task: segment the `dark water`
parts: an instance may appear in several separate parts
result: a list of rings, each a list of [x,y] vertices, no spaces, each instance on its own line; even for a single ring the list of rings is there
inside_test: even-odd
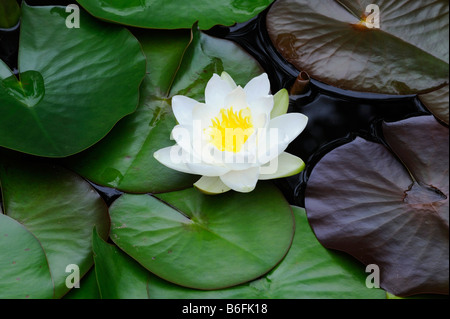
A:
[[[359,136],[375,142],[384,143],[381,128],[382,121],[394,122],[410,117],[430,114],[423,106],[415,96],[395,96],[366,93],[351,92],[335,88],[311,79],[310,85],[304,94],[290,97],[289,112],[300,112],[308,116],[309,121],[305,130],[289,147],[286,151],[301,157],[306,163],[306,168],[300,175],[274,181],[291,204],[304,206],[304,190],[311,171],[320,158],[334,148]],[[272,44],[267,33],[265,20],[268,9],[255,18],[247,22],[228,27],[217,26],[206,32],[210,35],[236,42],[256,59],[268,74],[271,81],[272,93],[276,92],[282,88],[289,88],[301,70],[297,70],[282,58]],[[17,70],[17,58],[19,27],[7,32],[0,30],[0,56],[13,70]],[[110,188],[93,185],[109,205],[121,192]],[[61,1],[27,0],[29,5],[67,5],[74,1]]]

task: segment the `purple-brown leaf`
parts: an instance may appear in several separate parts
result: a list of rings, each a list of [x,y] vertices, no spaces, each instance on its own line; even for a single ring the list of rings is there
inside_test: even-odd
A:
[[[382,288],[393,294],[402,296],[423,293],[449,294],[449,207],[448,196],[449,138],[448,129],[440,124],[431,116],[414,118],[394,123],[384,123],[383,130],[387,142],[397,157],[383,145],[369,142],[359,138],[328,153],[314,168],[307,185],[305,204],[310,222],[318,238],[324,246],[344,251],[354,256],[365,264],[377,264],[380,268],[380,279]]]

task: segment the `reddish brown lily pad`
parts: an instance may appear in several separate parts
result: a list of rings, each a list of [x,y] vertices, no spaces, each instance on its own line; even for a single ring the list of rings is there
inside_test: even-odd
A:
[[[413,118],[394,123],[385,123],[383,129],[386,140],[395,155],[382,145],[359,138],[328,153],[314,168],[308,182],[305,203],[309,220],[320,242],[328,248],[342,250],[354,256],[365,264],[375,264],[379,266],[381,287],[391,293],[401,296],[423,293],[448,294],[449,288],[449,147],[449,131],[431,116]]]
[[[324,0],[320,1],[300,0],[277,0],[267,14],[267,26],[269,35],[273,43],[284,58],[299,70],[306,71],[312,78],[340,88],[355,91],[391,94],[407,94],[426,93],[439,88],[448,83],[449,55],[448,45],[449,31],[449,2],[445,0],[424,0],[420,1],[400,0]],[[372,25],[375,12],[374,5],[378,8],[380,25]]]

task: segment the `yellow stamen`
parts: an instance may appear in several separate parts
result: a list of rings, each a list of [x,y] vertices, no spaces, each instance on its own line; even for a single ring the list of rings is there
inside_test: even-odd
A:
[[[240,151],[243,145],[254,132],[253,124],[251,118],[251,112],[249,108],[242,109],[238,112],[233,111],[233,106],[228,109],[221,109],[219,115],[211,120],[212,124],[208,129],[207,133],[209,134],[211,143],[221,151],[233,152],[236,153]]]

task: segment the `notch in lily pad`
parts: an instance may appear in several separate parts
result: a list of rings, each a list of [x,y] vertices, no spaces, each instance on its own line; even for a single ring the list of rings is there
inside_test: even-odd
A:
[[[405,95],[426,93],[448,84],[449,68],[448,32],[449,18],[449,2],[445,0],[410,1],[406,0],[391,1],[387,0],[379,0],[375,3],[369,0],[360,1],[346,0],[324,0],[319,3],[307,0],[278,0],[270,9],[267,15],[267,26],[269,35],[274,45],[285,59],[299,70],[307,71],[312,78],[336,87],[347,90],[385,94]],[[371,3],[379,8],[379,27],[374,19],[375,11],[369,12]]]
[[[383,124],[383,134],[388,145],[398,158],[394,157],[391,151],[382,145],[358,138],[352,142],[339,147],[324,156],[314,168],[308,181],[305,202],[309,220],[319,241],[327,248],[342,250],[349,253],[364,263],[379,265],[381,273],[380,279],[382,288],[398,296],[406,296],[422,293],[449,294],[449,179],[448,175],[449,157],[449,133],[448,128],[437,122],[433,116],[420,116],[397,122]]]
[[[161,194],[153,196],[124,194],[110,206],[112,241],[126,253],[153,273],[167,280],[187,287],[210,290],[233,286],[257,278],[271,270],[284,256],[290,247],[294,232],[294,221],[291,209],[280,191],[269,183],[261,183],[253,192],[246,194],[231,192],[213,197],[205,195],[193,188],[182,191]]]
[[[45,95],[45,89],[44,80],[42,76],[39,72],[30,70],[20,74],[20,80],[17,79],[15,75],[13,75],[5,79],[1,82],[7,94],[14,99],[24,105],[29,107],[33,107],[41,101]]]
[[[66,19],[70,14],[62,6],[30,6],[23,2],[22,9],[18,64],[18,80],[4,62],[0,60],[0,146],[25,153],[47,157],[64,157],[80,152],[96,143],[105,136],[120,119],[135,111],[138,104],[140,84],[145,74],[146,60],[138,41],[128,30],[120,26],[106,25],[95,19],[83,11],[80,11],[80,20],[84,27],[71,29],[66,27]]]

